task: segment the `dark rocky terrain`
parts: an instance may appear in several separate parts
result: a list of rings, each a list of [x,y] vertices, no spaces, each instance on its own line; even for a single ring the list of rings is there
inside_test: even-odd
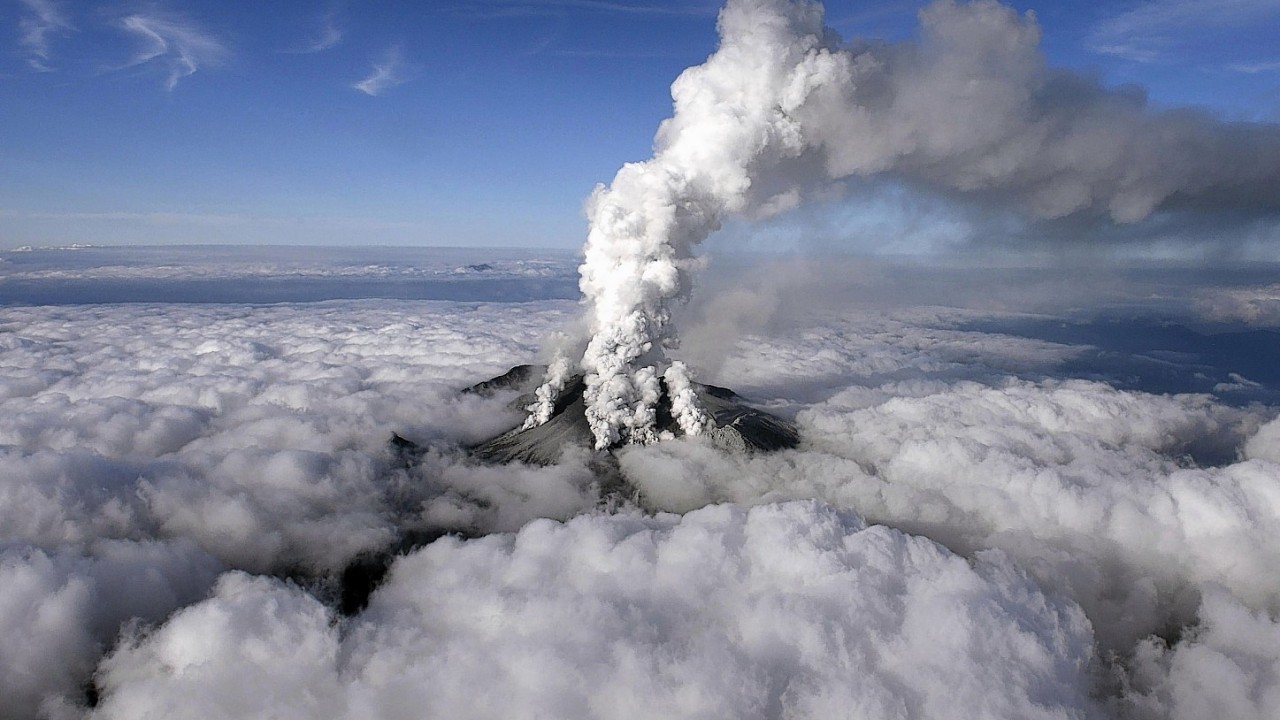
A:
[[[585,384],[581,375],[577,375],[568,383],[558,399],[552,418],[542,425],[523,430],[518,427],[471,447],[472,454],[485,461],[496,463],[519,462],[542,465],[555,464],[566,447],[577,446],[591,448],[594,443],[585,413],[583,394]],[[729,452],[767,452],[796,447],[799,443],[799,432],[790,422],[746,404],[744,400],[731,390],[716,386],[693,383],[698,399],[713,421],[715,427],[705,434],[710,442]],[[524,391],[512,404],[522,408],[534,402],[533,392],[543,377],[542,367],[520,364],[501,376],[474,385],[464,392],[490,394],[507,388]],[[677,437],[684,434],[672,416],[665,384],[657,410],[657,430]]]

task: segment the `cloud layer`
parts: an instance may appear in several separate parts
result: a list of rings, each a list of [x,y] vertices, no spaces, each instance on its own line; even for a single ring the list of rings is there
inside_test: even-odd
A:
[[[1011,311],[975,308],[965,285],[939,269],[926,284],[965,291],[948,303],[941,289],[929,306],[901,305],[894,286],[847,277],[855,286],[808,294],[752,283],[762,297],[749,317],[734,316],[740,294],[698,300],[689,338],[724,352],[699,370],[802,426],[801,449],[756,457],[727,456],[693,438],[620,452],[625,492],[610,494],[579,452],[551,468],[479,466],[459,448],[521,422],[508,394],[459,397],[457,389],[539,356],[541,342],[577,317],[573,302],[481,303],[370,300],[293,304],[125,304],[0,307],[0,604],[0,690],[3,719],[146,716],[493,717],[532,707],[552,716],[823,717],[861,707],[869,715],[1190,719],[1215,706],[1234,717],[1269,717],[1280,690],[1276,614],[1280,609],[1280,424],[1273,406],[1228,406],[1212,395],[1127,392],[1096,377],[1068,377],[1089,348],[974,329]],[[362,612],[339,617],[340,574],[354,559],[442,533],[455,533],[398,557]],[[1222,291],[1188,283],[1178,306],[1147,285],[1082,295],[1140,316],[1152,308],[1195,311],[1192,299]],[[150,266],[192,280],[228,269],[180,270],[179,249],[104,266],[69,249],[63,261],[141,278]],[[1035,282],[1006,296],[1042,313],[1065,296]],[[387,443],[395,431],[425,446],[424,456],[406,463]],[[438,261],[459,268],[499,259],[481,254]],[[32,272],[57,272],[53,252],[26,265]],[[894,277],[902,268],[868,268],[867,278]],[[1166,354],[1165,363],[1195,365],[1197,359]]]
[[[714,507],[679,516],[583,516],[564,524],[536,521],[516,533],[473,542],[441,541],[399,563],[362,618],[340,635],[323,607],[295,589],[242,575],[224,575],[212,599],[183,611],[152,636],[124,646],[104,662],[102,680],[107,699],[95,717],[237,717],[286,713],[312,717],[495,717],[528,714],[572,718],[709,717],[831,717],[855,709],[868,716],[942,717],[958,713],[1031,718],[1088,717],[1089,625],[1077,608],[1045,597],[997,555],[971,565],[928,541],[874,526],[815,502],[755,508]],[[264,636],[274,639],[265,654],[251,650]],[[208,692],[217,687],[248,688],[238,693]]]
[[[514,421],[501,398],[458,400],[454,390],[535,357],[538,338],[567,319],[568,306],[508,307],[529,320],[493,333],[499,309],[357,303],[328,306],[249,307],[154,305],[5,309],[0,347],[6,378],[0,386],[0,523],[4,528],[4,624],[28,640],[7,646],[0,681],[4,718],[30,718],[42,704],[78,703],[99,656],[130,618],[159,623],[171,611],[202,597],[223,567],[323,580],[362,552],[394,544],[404,530],[484,532],[515,529],[533,517],[568,517],[596,503],[591,477],[583,466],[503,474],[458,462],[455,444],[486,437]],[[412,469],[400,467],[387,443],[393,431],[445,446]]]

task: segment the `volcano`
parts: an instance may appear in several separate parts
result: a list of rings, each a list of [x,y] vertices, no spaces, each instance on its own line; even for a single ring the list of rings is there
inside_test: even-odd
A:
[[[517,427],[471,447],[472,455],[486,462],[499,463],[519,462],[538,465],[551,465],[558,462],[563,451],[569,447],[593,448],[595,443],[586,416],[583,395],[585,385],[582,375],[575,375],[567,383],[557,399],[551,418],[543,424],[527,429]],[[749,405],[731,389],[691,382],[700,404],[712,421],[712,426],[702,435],[711,443],[729,452],[769,452],[797,447],[800,439],[797,428],[788,421]],[[519,365],[502,375],[469,387],[463,392],[490,395],[502,390],[517,389],[523,393],[511,404],[522,409],[535,402],[534,392],[546,368],[533,365]],[[664,383],[656,409],[657,427],[662,436],[678,437],[685,434],[672,417],[670,396]]]

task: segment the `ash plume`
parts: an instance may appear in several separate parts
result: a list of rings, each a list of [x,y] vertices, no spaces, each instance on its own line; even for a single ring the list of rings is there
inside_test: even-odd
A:
[[[1035,220],[1083,222],[1091,226],[1132,225],[1162,211],[1230,211],[1236,215],[1269,216],[1280,212],[1280,126],[1224,122],[1198,109],[1156,110],[1132,89],[1107,89],[1091,78],[1045,66],[1036,19],[992,0],[967,3],[939,0],[921,11],[919,39],[895,44],[861,41],[847,45],[823,23],[823,7],[807,0],[730,0],[719,15],[720,45],[704,64],[684,70],[672,86],[674,114],[659,127],[652,159],[622,166],[609,186],[598,186],[587,203],[588,233],[580,284],[587,301],[591,337],[580,364],[586,375],[587,416],[598,448],[658,440],[655,408],[671,365],[665,351],[678,345],[671,308],[690,291],[690,277],[699,263],[692,250],[730,217],[764,217],[796,207],[808,196],[846,178],[886,179],[1013,210]],[[566,369],[561,361],[530,409],[530,426],[543,421]],[[685,408],[690,428],[700,424],[697,408]]]

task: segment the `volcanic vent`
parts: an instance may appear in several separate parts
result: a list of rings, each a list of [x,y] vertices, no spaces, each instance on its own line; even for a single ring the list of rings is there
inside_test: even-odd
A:
[[[582,374],[570,377],[556,398],[550,418],[541,424],[520,426],[472,447],[471,452],[478,458],[494,463],[520,462],[543,465],[555,464],[566,447],[593,447],[595,439],[587,419],[584,397],[585,384]],[[709,421],[701,435],[723,449],[737,452],[762,451],[766,452],[796,447],[800,441],[798,431],[790,422],[744,403],[743,399],[727,388],[691,382],[690,386]],[[539,366],[518,365],[503,375],[470,387],[465,392],[489,394],[506,389],[519,389],[524,393],[512,403],[524,409],[536,402],[535,390],[547,369]],[[686,434],[673,416],[671,393],[663,380],[659,399],[655,406],[655,426],[660,437],[679,437]]]

